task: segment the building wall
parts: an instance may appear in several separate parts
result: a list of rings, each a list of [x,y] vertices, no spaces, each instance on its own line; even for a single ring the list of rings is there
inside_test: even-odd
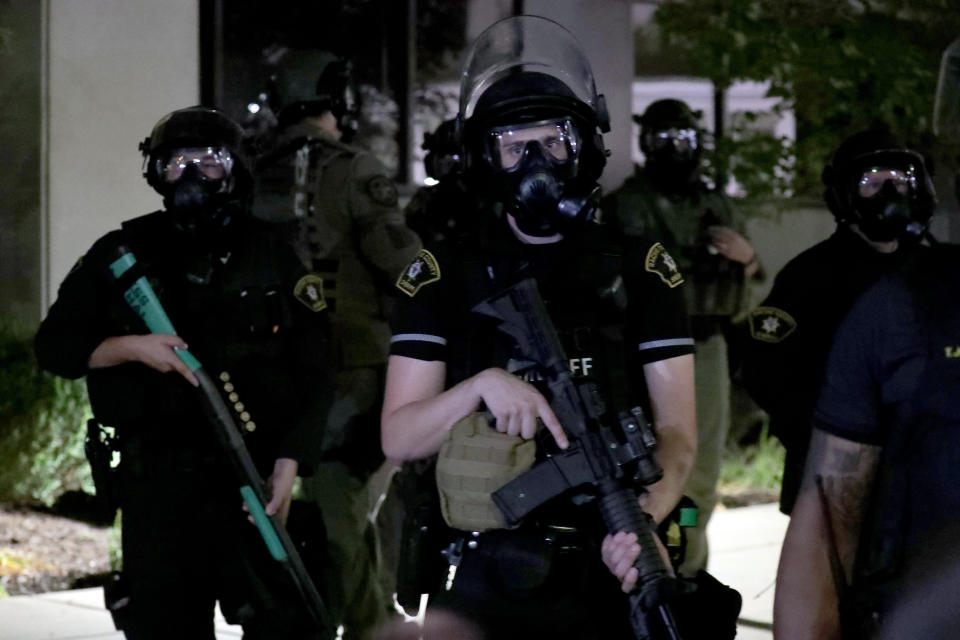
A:
[[[42,22],[43,6],[34,0],[13,0],[0,4],[0,36],[4,44],[0,50],[0,147],[3,151],[3,169],[0,173],[0,318],[14,318],[31,323],[38,317],[42,305],[39,285],[42,279],[40,247],[41,171]]]
[[[57,287],[79,256],[83,254],[96,238],[126,219],[158,209],[161,200],[141,177],[141,159],[138,144],[162,115],[174,109],[195,104],[199,101],[199,17],[197,0],[44,0],[47,6],[47,88],[47,204],[44,217],[46,268],[41,297],[48,305],[55,296]]]
[[[560,23],[574,34],[585,50],[593,71],[598,91],[605,95],[611,119],[611,132],[604,136],[606,147],[612,151],[600,183],[606,191],[619,186],[632,171],[630,152],[631,83],[633,79],[633,31],[630,2],[623,0],[567,0],[561,3],[554,0],[524,0],[523,7],[526,14],[548,17]]]

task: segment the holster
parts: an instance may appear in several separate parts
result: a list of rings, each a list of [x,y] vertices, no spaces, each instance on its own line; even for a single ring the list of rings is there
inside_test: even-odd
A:
[[[448,530],[443,521],[434,480],[433,465],[425,469],[414,463],[405,465],[398,478],[400,491],[404,502],[405,514],[402,529],[396,586],[398,603],[411,615],[417,615],[422,594],[436,592],[442,584],[447,566],[441,553],[448,535]]]
[[[86,437],[84,447],[85,455],[90,465],[91,473],[94,483],[97,500],[106,520],[112,520],[120,504],[120,490],[119,467],[114,457],[119,457],[119,442],[115,431],[101,425],[96,419],[92,418],[87,421]]]

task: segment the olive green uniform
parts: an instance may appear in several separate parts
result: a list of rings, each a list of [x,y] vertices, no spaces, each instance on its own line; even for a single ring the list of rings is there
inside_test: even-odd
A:
[[[288,223],[291,238],[301,260],[322,282],[322,297],[331,312],[337,375],[337,394],[327,419],[323,447],[324,461],[304,487],[308,496],[316,500],[324,513],[334,571],[327,585],[334,615],[341,614],[347,638],[367,637],[391,604],[393,561],[380,563],[378,537],[370,522],[371,505],[384,490],[389,473],[372,474],[383,461],[379,436],[379,415],[390,334],[387,319],[389,300],[386,295],[403,268],[422,247],[418,237],[406,227],[397,202],[397,190],[381,163],[366,151],[340,142],[315,125],[304,122],[285,129],[272,152],[259,163],[261,205],[254,209],[263,217]],[[397,542],[387,539],[385,544],[387,555]]]
[[[707,523],[717,502],[716,488],[723,450],[730,424],[730,382],[727,345],[722,331],[730,319],[750,309],[750,287],[742,266],[708,250],[709,241],[708,226],[716,225],[730,227],[742,233],[742,227],[725,195],[709,189],[699,181],[692,182],[683,193],[665,193],[658,190],[642,168],[618,189],[604,199],[603,214],[627,234],[660,241],[676,259],[679,271],[685,274],[688,285],[684,289],[697,351],[695,380],[698,436],[698,456],[684,491],[698,506],[698,525],[687,529],[687,551],[679,570],[688,576],[706,567],[708,549],[705,532]]]

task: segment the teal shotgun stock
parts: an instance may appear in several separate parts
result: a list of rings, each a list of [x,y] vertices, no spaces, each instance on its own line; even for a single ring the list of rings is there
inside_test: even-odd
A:
[[[240,492],[272,557],[283,566],[294,583],[309,613],[320,630],[332,633],[328,612],[279,516],[267,516],[264,507],[268,502],[263,480],[259,474],[230,411],[220,394],[218,388],[197,358],[186,349],[175,349],[176,354],[187,366],[199,381],[204,407],[222,445],[241,484]],[[144,321],[151,333],[178,334],[145,276],[139,275],[124,292],[124,299]],[[125,248],[120,246],[117,259],[109,266],[114,279],[120,280],[137,263],[134,255]]]

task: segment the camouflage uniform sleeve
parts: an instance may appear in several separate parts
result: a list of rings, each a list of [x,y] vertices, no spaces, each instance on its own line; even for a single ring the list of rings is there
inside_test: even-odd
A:
[[[398,204],[398,196],[396,186],[386,174],[384,167],[372,156],[364,153],[356,156],[352,161],[351,176],[352,183],[349,187],[349,202],[352,221],[356,228],[359,248],[365,259],[379,271],[385,284],[392,284],[405,266],[409,264],[422,247],[419,237],[407,227]]]
[[[754,247],[755,255],[754,259],[758,264],[757,270],[752,276],[744,278],[744,286],[733,312],[732,318],[734,322],[739,322],[745,317],[746,313],[757,305],[765,288],[767,275],[759,256],[759,252],[754,241],[750,238],[747,228],[747,218],[739,207],[735,206],[731,199],[724,194],[716,191],[713,195],[716,199],[718,206],[722,208],[724,219],[730,220],[730,227],[742,235]]]

